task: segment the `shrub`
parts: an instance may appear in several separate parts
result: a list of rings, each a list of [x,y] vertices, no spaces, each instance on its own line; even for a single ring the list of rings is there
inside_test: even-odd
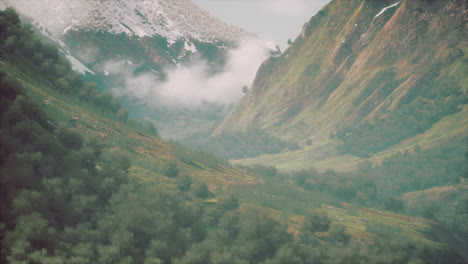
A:
[[[83,144],[83,139],[82,137],[77,130],[72,128],[68,128],[64,125],[62,123],[57,130],[57,136],[64,146],[71,149],[77,150],[81,149],[81,148]]]
[[[185,192],[189,191],[191,188],[192,183],[193,181],[191,177],[187,175],[182,175],[178,177],[176,181],[177,187],[180,191]]]
[[[179,170],[178,166],[174,163],[172,163],[172,165],[171,163],[167,169],[166,168],[165,174],[167,177],[172,178],[176,178],[179,174]]]
[[[209,190],[209,189],[206,183],[196,183],[193,189],[194,193],[195,196],[202,199],[205,199],[211,196],[212,194]]]

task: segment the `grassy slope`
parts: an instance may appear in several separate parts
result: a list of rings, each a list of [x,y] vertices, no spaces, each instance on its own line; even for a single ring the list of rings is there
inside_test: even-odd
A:
[[[370,223],[377,223],[391,226],[400,230],[403,235],[422,244],[432,247],[445,247],[445,245],[431,240],[427,235],[431,230],[434,223],[427,219],[405,216],[389,212],[381,211],[341,202],[320,192],[305,190],[296,186],[282,183],[278,184],[276,179],[265,179],[264,184],[260,184],[253,189],[249,186],[239,193],[243,195],[243,202],[240,209],[242,211],[260,211],[288,226],[289,231],[294,234],[299,234],[301,226],[306,216],[311,212],[322,212],[328,215],[334,224],[344,225],[347,231],[353,236],[353,240],[362,246],[367,245],[371,240],[371,234],[366,231],[366,225]],[[324,233],[325,238],[329,233]]]
[[[436,63],[441,63],[455,48],[463,51],[463,57],[442,67],[439,78],[451,80],[465,92],[468,88],[468,74],[466,64],[468,60],[468,44],[457,29],[466,27],[458,24],[464,20],[451,4],[445,6],[443,2],[438,2],[429,9],[417,1],[404,1],[396,8],[389,9],[379,17],[374,17],[387,2],[357,1],[333,1],[309,22],[310,35],[300,36],[295,42],[280,58],[266,62],[258,74],[254,87],[216,130],[215,135],[230,130],[242,130],[249,126],[257,126],[278,137],[301,142],[302,150],[258,157],[234,162],[244,164],[260,163],[266,165],[277,165],[280,169],[305,168],[314,166],[320,169],[332,168],[342,171],[353,169],[359,159],[350,155],[343,156],[336,152],[337,141],[329,140],[328,135],[345,124],[350,124],[365,120],[372,121],[377,118],[385,118],[388,112],[397,111],[399,102],[415,87],[415,83]],[[423,134],[408,139],[374,156],[371,160],[377,162],[384,157],[418,144],[424,149],[458,136],[466,135],[467,122],[465,109],[461,112],[444,118]],[[375,92],[363,97],[372,81],[380,73],[389,70],[394,71],[393,80],[403,80],[390,94],[383,98]],[[304,143],[309,137],[314,143],[309,147]],[[362,103],[353,105],[358,98]],[[425,15],[418,14],[420,8]]]
[[[404,194],[403,198],[410,207],[421,202],[422,201],[432,203],[443,201],[449,203],[456,203],[457,199],[455,199],[457,195],[462,195],[468,191],[468,180],[464,180],[460,183],[452,186],[436,187],[420,191],[409,192]]]
[[[176,159],[173,147],[169,144],[158,138],[153,137],[133,127],[131,123],[125,124],[105,117],[89,109],[89,105],[81,103],[77,100],[67,97],[51,89],[37,78],[30,72],[21,72],[2,62],[0,68],[5,71],[11,76],[15,76],[26,89],[28,95],[36,100],[46,112],[50,116],[58,121],[68,123],[79,129],[86,138],[97,137],[105,147],[105,151],[113,152],[118,151],[125,153],[132,159],[133,165],[130,170],[130,175],[138,178],[145,182],[169,186],[174,186],[175,181],[161,174],[171,163],[176,163],[182,174],[188,174],[198,180],[207,182],[213,190],[218,186],[228,186],[232,184],[250,184],[254,182],[253,177],[244,171],[232,168],[220,167],[215,170],[202,165],[198,169]]]
[[[439,247],[443,246],[424,235],[432,223],[428,220],[404,216],[340,203],[335,199],[319,192],[303,190],[283,180],[278,180],[259,178],[241,169],[220,166],[217,170],[208,168],[202,164],[194,167],[178,160],[174,155],[174,150],[171,145],[157,138],[151,137],[129,125],[124,125],[90,110],[89,106],[71,98],[64,96],[49,88],[39,77],[28,71],[26,66],[20,71],[4,62],[0,62],[0,69],[17,79],[26,89],[27,94],[39,103],[46,112],[57,121],[66,122],[80,130],[85,137],[98,137],[105,146],[104,152],[122,151],[133,160],[133,165],[129,170],[129,175],[146,184],[155,191],[162,190],[168,191],[175,190],[175,180],[160,174],[169,164],[175,163],[179,166],[182,174],[188,174],[197,180],[207,182],[212,190],[218,194],[226,190],[237,193],[241,199],[240,211],[249,210],[256,210],[267,214],[289,225],[289,230],[296,234],[305,216],[312,210],[322,211],[329,215],[335,223],[339,223],[345,225],[356,241],[364,245],[369,241],[370,234],[365,231],[365,224],[372,221],[400,227],[410,238],[434,247]],[[208,202],[216,202],[215,198]]]
[[[348,154],[344,156],[335,150],[339,140],[325,139],[315,143],[311,146],[307,146],[300,150],[296,151],[290,151],[278,154],[270,155],[264,155],[255,158],[236,160],[231,161],[235,164],[249,165],[254,164],[259,164],[271,166],[273,165],[283,171],[303,169],[314,167],[321,171],[331,168],[337,171],[350,171],[356,169],[358,163],[364,160]],[[445,117],[438,122],[430,129],[424,133],[418,135],[373,156],[369,160],[374,163],[378,163],[384,158],[406,150],[412,151],[414,146],[419,145],[423,149],[446,142],[464,135],[468,135],[468,107],[465,107],[461,112]]]
[[[205,137],[209,135],[217,125],[218,121],[209,120],[207,119],[182,119],[171,122],[172,121],[166,122],[151,119],[150,117],[146,119],[151,120],[158,125],[160,135],[164,138],[170,140],[182,141],[196,137]]]

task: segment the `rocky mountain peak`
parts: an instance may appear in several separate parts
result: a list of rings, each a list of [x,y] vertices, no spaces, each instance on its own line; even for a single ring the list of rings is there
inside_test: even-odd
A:
[[[126,1],[120,0],[43,0],[0,0],[1,5],[13,7],[23,14],[37,21],[55,35],[65,34],[69,29],[87,29],[99,31],[105,31],[117,34],[124,33],[129,35],[146,36],[158,35],[172,39],[177,39],[183,37],[188,37],[207,42],[214,40],[218,40],[234,42],[252,35],[239,28],[226,24],[195,5],[191,0],[130,0]]]

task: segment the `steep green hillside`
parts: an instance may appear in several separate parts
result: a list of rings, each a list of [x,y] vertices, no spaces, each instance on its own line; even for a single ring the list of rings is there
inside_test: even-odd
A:
[[[270,158],[266,157],[254,160],[283,167],[309,167],[297,163],[301,158],[310,163],[322,159],[327,165],[329,156],[335,159],[338,153],[367,158],[385,150],[399,150],[419,144],[423,149],[436,143],[434,139],[439,138],[438,143],[466,133],[466,110],[461,111],[467,103],[468,73],[467,62],[468,56],[466,4],[462,0],[439,1],[386,1],[352,0],[348,1],[332,1],[305,25],[301,34],[280,57],[267,59],[259,70],[253,87],[216,130],[213,136],[233,131],[243,131],[253,127],[285,140],[298,142],[302,147],[299,153],[285,153]],[[348,163],[347,168],[353,168],[353,158],[343,156],[343,160]],[[315,153],[314,159],[307,159],[308,153]],[[293,157],[294,166],[288,163],[288,157]]]

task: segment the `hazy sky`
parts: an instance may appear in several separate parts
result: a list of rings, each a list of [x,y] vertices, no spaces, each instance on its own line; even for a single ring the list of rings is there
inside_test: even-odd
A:
[[[254,33],[267,40],[273,40],[280,46],[283,51],[286,46],[288,38],[295,39],[301,31],[304,24],[324,6],[331,0],[192,0],[199,6],[227,23],[238,26],[250,32]]]

